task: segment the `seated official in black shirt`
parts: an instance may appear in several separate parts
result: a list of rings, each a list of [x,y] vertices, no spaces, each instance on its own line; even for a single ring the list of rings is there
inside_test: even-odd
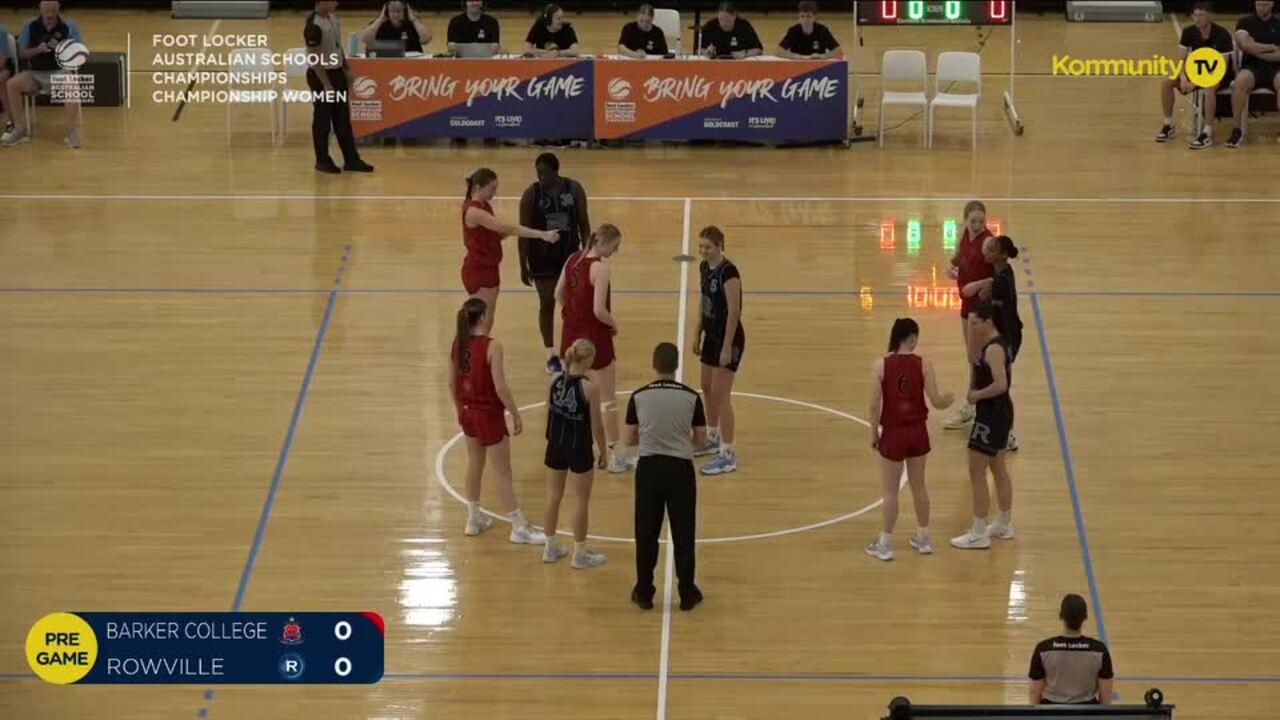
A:
[[[798,4],[799,23],[790,28],[780,43],[779,57],[794,59],[826,59],[844,57],[844,52],[828,27],[816,21],[818,7],[817,2],[806,0]]]
[[[639,7],[636,20],[624,26],[618,42],[618,53],[623,56],[640,59],[650,55],[665,55],[669,52],[664,31],[654,24],[654,7],[649,4],[644,4]]]
[[[496,44],[500,42],[500,26],[497,19],[485,13],[485,3],[481,0],[465,0],[463,13],[451,19],[447,32],[447,43],[449,51],[455,51],[458,44],[490,43]]]
[[[717,18],[705,23],[701,30],[700,50],[705,56],[714,57],[741,59],[761,55],[763,51],[763,46],[754,28],[747,20],[740,18],[732,2],[720,2]]]
[[[1063,634],[1039,642],[1033,652],[1029,672],[1029,700],[1032,705],[1047,704],[1111,704],[1114,685],[1114,671],[1108,647],[1100,641],[1082,634],[1082,626],[1087,617],[1087,604],[1080,595],[1069,594],[1064,597],[1060,607],[1060,615],[1064,628]]]
[[[375,41],[404,41],[406,52],[423,53],[431,38],[431,31],[417,16],[411,7],[401,0],[392,0],[384,4],[380,16],[361,32],[361,39],[367,47]]]
[[[1212,124],[1216,120],[1217,88],[1231,84],[1230,64],[1227,59],[1233,51],[1233,41],[1229,31],[1214,22],[1210,2],[1196,2],[1191,13],[1193,24],[1183,30],[1179,42],[1178,59],[1184,66],[1179,78],[1164,78],[1161,85],[1161,96],[1164,119],[1162,127],[1156,138],[1156,142],[1163,143],[1173,139],[1176,133],[1176,127],[1173,120],[1174,90],[1186,95],[1198,89],[1188,78],[1186,66],[1190,53],[1201,48],[1211,48],[1224,56],[1220,60],[1227,64],[1228,72],[1217,85],[1206,89],[1203,94],[1204,106],[1204,122],[1202,132],[1188,144],[1191,149],[1204,149],[1212,146]]]
[[[578,39],[575,31],[571,25],[565,21],[563,8],[552,2],[546,6],[527,34],[526,39],[526,52],[536,57],[576,57],[578,53]]]
[[[1249,107],[1250,93],[1256,89],[1268,89],[1280,94],[1280,19],[1274,13],[1274,2],[1255,2],[1255,13],[1240,18],[1236,26],[1235,35],[1236,43],[1243,52],[1243,62],[1232,88],[1232,108],[1236,125],[1226,145],[1230,148],[1238,148],[1243,142],[1242,120]]]

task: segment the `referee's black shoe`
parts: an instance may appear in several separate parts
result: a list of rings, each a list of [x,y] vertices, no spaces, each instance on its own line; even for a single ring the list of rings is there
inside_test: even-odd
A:
[[[630,597],[631,601],[643,610],[649,610],[653,609],[654,605],[652,597],[642,597],[639,590],[633,590]]]
[[[681,591],[680,609],[683,611],[688,611],[693,609],[703,601],[703,595],[699,589],[695,587],[688,591]]]
[[[342,169],[347,172],[361,172],[370,173],[374,171],[374,166],[365,162],[362,160],[356,160],[358,161],[345,163]]]
[[[316,163],[315,168],[318,172],[329,174],[341,174],[341,170],[331,159],[326,161],[320,161]]]

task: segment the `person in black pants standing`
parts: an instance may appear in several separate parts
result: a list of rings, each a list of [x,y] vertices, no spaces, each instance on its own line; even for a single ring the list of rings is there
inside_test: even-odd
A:
[[[317,94],[313,102],[314,110],[312,133],[316,159],[316,171],[338,175],[343,169],[353,172],[372,172],[374,168],[360,158],[355,143],[346,94],[350,85],[350,69],[341,45],[342,31],[335,12],[338,4],[335,0],[321,0],[315,3],[315,11],[308,16],[304,30],[304,37],[311,64],[306,74],[308,85],[312,92]],[[341,170],[330,156],[328,151],[330,126],[336,135],[344,158],[344,165]]]
[[[692,610],[704,597],[695,582],[695,541],[697,490],[692,451],[706,442],[706,422],[702,400],[695,390],[674,379],[679,363],[679,349],[672,343],[661,343],[654,349],[653,366],[659,378],[633,393],[628,404],[624,442],[639,449],[639,462],[636,472],[635,508],[636,562],[637,580],[630,599],[642,609],[653,609],[654,574],[659,552],[659,539],[665,514],[669,516],[681,610]]]

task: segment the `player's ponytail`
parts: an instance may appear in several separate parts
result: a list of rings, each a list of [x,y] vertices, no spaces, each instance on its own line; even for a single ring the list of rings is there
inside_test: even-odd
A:
[[[888,346],[888,352],[896,352],[902,344],[908,339],[919,334],[919,326],[912,318],[900,318],[895,320],[892,326]]]
[[[478,298],[469,298],[457,312],[455,342],[455,373],[459,376],[470,372],[471,365],[470,339],[472,329],[478,324],[483,317],[487,309],[486,303]]]
[[[995,236],[993,240],[999,251],[1005,258],[1010,259],[1017,258],[1019,253],[1018,248],[1012,239],[1006,235]]]
[[[572,343],[564,355],[565,366],[570,370],[578,370],[581,375],[590,369],[596,354],[596,348],[592,342],[584,338],[580,338]]]
[[[488,168],[480,168],[465,176],[466,188],[465,200],[471,200],[476,190],[489,184],[497,179],[497,173]]]

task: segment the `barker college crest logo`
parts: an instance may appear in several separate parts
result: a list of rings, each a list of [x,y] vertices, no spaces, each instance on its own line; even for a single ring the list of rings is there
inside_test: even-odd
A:
[[[281,643],[287,645],[301,645],[304,641],[303,634],[301,626],[291,617],[288,622],[284,625],[281,639]]]

